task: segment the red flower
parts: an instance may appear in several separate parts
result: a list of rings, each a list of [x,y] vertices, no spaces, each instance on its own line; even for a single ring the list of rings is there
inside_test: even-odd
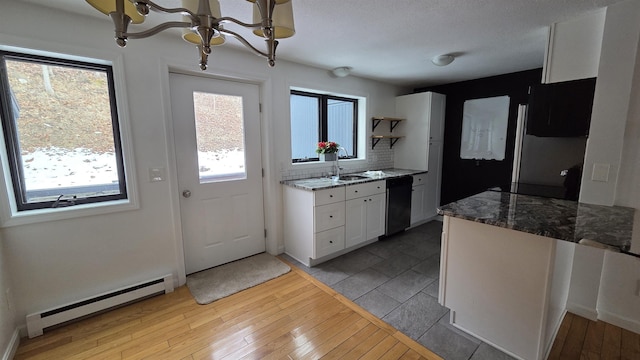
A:
[[[340,145],[335,142],[329,141],[325,142],[318,142],[316,153],[324,154],[325,153],[336,153],[338,150],[339,146]]]

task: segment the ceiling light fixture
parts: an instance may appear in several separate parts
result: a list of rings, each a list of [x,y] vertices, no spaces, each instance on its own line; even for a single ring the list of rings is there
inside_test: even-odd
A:
[[[121,47],[125,47],[128,39],[146,38],[170,28],[183,28],[183,40],[197,45],[200,56],[200,68],[206,71],[211,45],[222,45],[225,41],[225,35],[233,37],[258,55],[267,58],[270,67],[275,66],[275,54],[279,39],[293,36],[295,32],[291,0],[246,0],[253,3],[253,24],[248,24],[230,17],[222,17],[220,11],[220,5],[218,0],[182,0],[182,8],[166,8],[159,5],[150,0],[85,0],[93,7],[112,18],[115,26],[115,41]],[[142,23],[151,10],[162,13],[182,15],[182,21],[169,21],[140,32],[128,32],[128,25]],[[237,33],[224,28],[223,24],[233,23],[245,28],[253,29],[254,34],[265,39],[266,45],[266,51],[259,50]]]
[[[455,57],[452,55],[447,54],[445,55],[440,55],[433,57],[431,61],[434,65],[441,66],[445,66],[450,64],[454,61]]]
[[[344,77],[348,76],[351,72],[352,71],[352,67],[344,66],[342,67],[338,67],[331,70],[332,73],[337,77]]]

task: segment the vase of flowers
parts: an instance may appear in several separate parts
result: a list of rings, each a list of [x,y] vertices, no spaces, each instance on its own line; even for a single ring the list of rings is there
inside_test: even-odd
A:
[[[339,144],[331,141],[327,141],[325,142],[320,142],[317,144],[316,153],[320,154],[320,157],[324,159],[324,161],[337,161],[337,155]]]

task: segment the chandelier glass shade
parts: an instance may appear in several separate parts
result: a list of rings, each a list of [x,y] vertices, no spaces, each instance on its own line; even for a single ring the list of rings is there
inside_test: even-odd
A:
[[[291,0],[246,0],[253,3],[253,23],[245,23],[234,18],[222,16],[219,0],[181,0],[181,8],[165,8],[150,0],[85,0],[93,7],[112,18],[115,28],[115,39],[117,44],[122,47],[126,46],[128,39],[146,38],[170,28],[182,28],[182,38],[189,43],[196,44],[200,55],[200,69],[206,70],[208,63],[208,56],[211,52],[211,46],[224,44],[227,37],[234,37],[253,52],[267,59],[269,66],[275,66],[275,54],[278,43],[277,39],[292,37],[295,33],[292,5]],[[132,32],[128,30],[130,24],[139,24],[143,23],[150,10],[167,14],[177,14],[181,15],[180,21],[169,21],[142,31]],[[241,27],[251,29],[255,35],[265,39],[266,51],[259,50],[241,35],[224,27],[224,24],[234,24]]]

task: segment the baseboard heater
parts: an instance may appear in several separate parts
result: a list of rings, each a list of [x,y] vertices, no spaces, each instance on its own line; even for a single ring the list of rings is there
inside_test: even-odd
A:
[[[63,323],[89,315],[156,294],[173,292],[174,288],[172,275],[165,275],[167,276],[150,280],[108,292],[70,304],[36,313],[27,315],[26,320],[28,335],[31,338],[42,335],[44,330],[49,327]]]

